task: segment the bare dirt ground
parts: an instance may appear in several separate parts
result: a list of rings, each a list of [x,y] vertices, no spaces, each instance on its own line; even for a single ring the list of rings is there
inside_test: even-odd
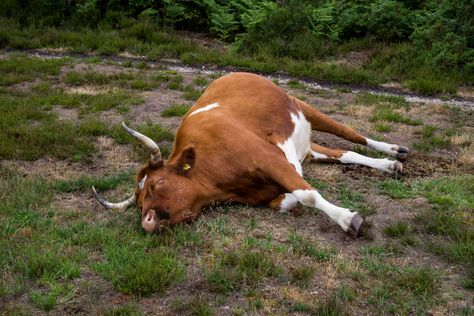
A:
[[[423,235],[414,230],[415,245],[403,245],[383,233],[385,227],[397,222],[406,222],[411,226],[417,214],[432,207],[426,198],[420,196],[406,199],[394,199],[380,193],[378,183],[395,177],[363,166],[314,163],[304,163],[304,175],[325,184],[322,194],[330,201],[338,205],[344,204],[344,197],[339,188],[345,188],[361,197],[361,203],[374,212],[366,217],[371,224],[370,233],[365,237],[355,240],[350,238],[321,212],[300,207],[292,214],[276,213],[266,207],[253,207],[227,204],[207,208],[195,225],[206,246],[195,249],[186,246],[180,256],[185,263],[186,278],[163,293],[142,297],[120,293],[111,283],[87,267],[82,267],[80,276],[71,281],[75,290],[71,297],[57,303],[52,312],[46,312],[33,305],[27,294],[11,296],[2,302],[9,308],[25,305],[25,310],[37,315],[48,314],[102,314],[125,304],[137,305],[145,315],[170,315],[192,312],[180,304],[191,306],[196,300],[209,304],[216,315],[282,315],[287,314],[302,315],[309,312],[291,307],[296,303],[316,304],[343,286],[351,288],[356,298],[346,304],[346,313],[354,315],[420,313],[419,309],[389,311],[381,309],[371,301],[371,287],[380,285],[381,280],[369,274],[368,279],[361,281],[359,275],[364,263],[363,247],[385,247],[389,244],[402,248],[401,252],[388,258],[386,263],[400,268],[426,266],[436,270],[440,277],[439,287],[434,295],[436,302],[423,309],[423,313],[434,315],[456,314],[458,310],[473,305],[472,293],[461,285],[466,272],[462,265],[452,263],[429,251],[423,243]],[[414,144],[425,141],[419,133],[425,125],[432,125],[443,131],[455,126],[451,107],[416,103],[398,110],[402,115],[423,121],[422,125],[414,126],[389,121],[390,131],[376,132],[375,123],[369,120],[378,105],[356,103],[357,94],[332,90],[323,92],[300,88],[291,88],[285,84],[280,85],[285,91],[303,99],[323,112],[368,136],[413,148]],[[295,232],[319,247],[333,249],[335,255],[328,260],[318,261],[306,256],[296,256],[288,250],[270,255],[274,261],[286,271],[281,278],[265,278],[254,287],[246,286],[229,294],[215,293],[208,287],[205,271],[214,263],[216,249],[227,250],[239,248],[249,237],[262,242],[269,239],[275,245],[289,248],[288,236]],[[144,161],[140,161],[130,145],[118,145],[110,138],[103,136],[96,138],[97,153],[89,164],[46,157],[33,161],[2,160],[0,164],[28,177],[40,178],[46,181],[71,180],[96,174],[115,174],[121,171],[139,167]],[[464,112],[452,146],[427,152],[413,150],[405,163],[401,182],[408,183],[419,180],[474,172],[473,149],[473,113]],[[161,112],[173,104],[193,104],[184,99],[182,90],[173,90],[162,86],[138,93],[144,100],[143,104],[131,106],[128,112],[120,113],[113,109],[96,113],[95,117],[107,124],[115,124],[125,121],[133,126],[148,122],[161,125],[175,132],[181,121],[180,117],[163,117]],[[91,192],[69,192],[54,195],[51,208],[57,211],[56,219],[62,226],[71,216],[90,222],[112,221],[117,214],[102,209],[96,202]],[[64,67],[61,76],[72,70],[79,72],[88,70],[104,74],[151,72],[156,70],[125,69],[119,65],[89,64],[78,62],[72,67]],[[354,145],[335,136],[313,132],[312,141],[329,147],[352,149]],[[290,272],[302,265],[311,266],[316,272],[302,288],[291,281]],[[63,86],[68,93],[94,94],[109,90],[109,86]],[[79,121],[88,117],[81,117],[75,109],[58,107],[52,109],[60,120]],[[103,194],[112,200],[120,200],[130,193],[130,186],[120,186],[115,190],[108,191]],[[189,85],[199,76],[213,80],[207,74],[183,74],[183,85]],[[348,56],[347,63],[357,63],[366,56]],[[131,218],[139,216],[133,207],[124,212],[134,212],[127,216]],[[103,253],[91,253],[92,260],[103,258]],[[222,228],[217,227],[215,223],[224,223]],[[17,89],[29,89],[26,85]]]

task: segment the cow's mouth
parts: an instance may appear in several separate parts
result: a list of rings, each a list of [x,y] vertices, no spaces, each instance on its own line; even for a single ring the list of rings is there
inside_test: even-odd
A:
[[[157,223],[156,218],[156,214],[155,210],[151,209],[142,217],[142,221],[141,223],[142,227],[145,231],[150,233],[155,231],[156,229]]]

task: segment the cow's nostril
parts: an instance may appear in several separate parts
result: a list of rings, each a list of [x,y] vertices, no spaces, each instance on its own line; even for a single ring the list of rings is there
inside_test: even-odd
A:
[[[151,213],[149,212],[146,220],[149,222],[152,221],[153,217]]]

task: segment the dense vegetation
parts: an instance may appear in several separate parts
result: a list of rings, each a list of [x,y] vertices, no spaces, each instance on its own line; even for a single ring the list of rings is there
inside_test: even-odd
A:
[[[92,30],[107,32],[107,37],[132,38],[149,46],[139,49],[150,57],[162,57],[150,47],[161,45],[164,36],[157,36],[164,28],[168,33],[172,29],[206,33],[232,44],[229,54],[239,54],[237,59],[228,57],[225,61],[213,55],[203,56],[183,44],[178,48],[167,43],[172,55],[188,62],[204,62],[242,66],[255,70],[276,70],[270,67],[241,62],[248,56],[261,63],[280,63],[285,71],[333,81],[371,84],[397,80],[410,89],[426,93],[445,92],[453,93],[460,84],[473,85],[474,79],[474,1],[424,0],[349,0],[345,1],[323,0],[280,0],[276,1],[238,0],[177,0],[150,1],[144,0],[123,1],[113,0],[51,0],[34,1],[5,0],[0,5],[0,14],[4,17],[1,24],[0,47],[33,48],[40,46],[80,46],[81,50],[97,50],[101,53],[114,53],[121,50],[133,50],[137,43],[105,40],[97,32],[93,32],[100,43],[108,43],[107,48],[81,39]],[[343,56],[352,50],[366,52],[370,57],[353,74],[335,63],[331,69],[320,67],[304,72],[308,68],[307,63]],[[292,62],[300,66],[284,66]],[[89,31],[75,33],[85,28]]]

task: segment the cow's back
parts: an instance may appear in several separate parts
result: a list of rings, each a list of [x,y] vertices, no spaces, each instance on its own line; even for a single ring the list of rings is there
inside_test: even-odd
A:
[[[232,73],[216,80],[209,86],[198,101],[189,111],[187,116],[192,115],[196,111],[203,109],[212,105],[222,114],[222,118],[238,122],[242,127],[251,131],[260,137],[275,143],[282,142],[290,136],[295,125],[292,123],[290,113],[296,113],[297,109],[297,105],[292,98],[287,95],[282,89],[269,80],[254,74],[246,73]]]

